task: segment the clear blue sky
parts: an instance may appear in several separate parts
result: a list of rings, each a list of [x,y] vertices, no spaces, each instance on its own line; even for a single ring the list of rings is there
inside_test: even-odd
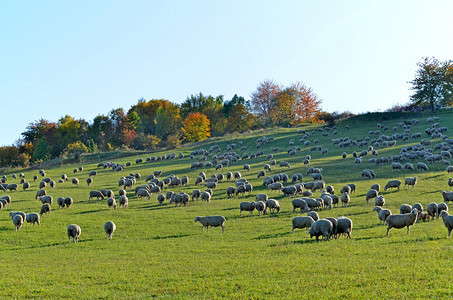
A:
[[[434,56],[441,60],[453,59],[453,23],[451,19],[453,1],[239,1],[47,1],[23,1],[5,0],[0,2],[0,80],[1,126],[0,145],[12,144],[29,123],[40,118],[56,121],[66,114],[91,121],[97,114],[106,114],[113,108],[122,107],[127,110],[142,97],[146,99],[164,98],[177,103],[184,101],[188,95],[200,92],[213,95],[223,94],[228,100],[236,93],[248,98],[261,80],[271,79],[286,85],[298,80],[313,88],[323,102],[323,109],[330,112],[347,110],[355,113],[385,109],[393,105],[408,102],[410,93],[408,81],[413,79],[417,62],[426,56]]]

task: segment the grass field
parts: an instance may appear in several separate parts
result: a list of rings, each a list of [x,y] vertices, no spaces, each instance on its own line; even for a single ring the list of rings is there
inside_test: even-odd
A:
[[[39,212],[41,203],[34,198],[39,182],[32,179],[37,170],[25,170],[25,174],[32,187],[27,191],[0,192],[0,196],[9,194],[13,202],[0,212],[0,267],[3,271],[0,283],[0,297],[5,298],[181,298],[239,298],[244,299],[287,298],[451,298],[453,294],[450,275],[453,268],[450,256],[453,246],[441,219],[414,224],[408,236],[405,229],[392,229],[387,238],[386,226],[380,225],[372,204],[365,203],[365,195],[373,182],[384,186],[388,179],[418,176],[419,180],[414,190],[382,192],[386,200],[386,208],[397,214],[401,204],[443,202],[440,190],[448,190],[446,165],[432,164],[428,173],[392,171],[389,164],[375,166],[364,159],[362,164],[354,164],[350,153],[366,149],[355,147],[341,149],[332,145],[331,139],[340,137],[365,138],[370,130],[377,130],[376,122],[386,125],[391,129],[384,134],[392,135],[393,124],[403,121],[405,116],[373,115],[369,118],[353,119],[337,125],[339,134],[325,137],[318,131],[309,140],[319,139],[319,145],[330,149],[327,156],[304,147],[291,158],[286,152],[290,138],[299,141],[298,128],[276,128],[221,138],[215,138],[175,150],[186,154],[184,159],[151,163],[135,164],[136,158],[167,154],[171,151],[113,159],[117,163],[133,162],[123,173],[97,167],[97,163],[85,164],[83,172],[73,175],[72,170],[79,165],[68,165],[47,169],[47,176],[57,181],[63,173],[80,179],[80,186],[72,185],[70,181],[58,184],[54,190],[47,188],[48,193],[54,198],[71,196],[75,201],[71,209],[59,209],[55,203],[51,214],[41,218],[41,226],[23,228],[17,233],[9,216],[9,211]],[[291,235],[293,217],[301,214],[292,214],[291,198],[266,189],[256,175],[266,162],[265,157],[237,162],[221,171],[238,171],[254,185],[251,196],[227,198],[224,190],[235,182],[223,181],[215,191],[211,202],[190,201],[187,206],[176,207],[167,203],[159,207],[155,193],[150,199],[139,199],[128,189],[129,205],[127,209],[109,210],[105,201],[88,200],[89,190],[112,189],[118,198],[118,180],[122,176],[138,172],[143,176],[137,184],[143,184],[147,175],[156,170],[163,170],[162,178],[174,173],[179,177],[189,175],[190,185],[171,189],[191,193],[199,170],[190,170],[192,149],[207,149],[216,143],[224,152],[228,143],[242,141],[247,148],[246,153],[256,152],[255,140],[263,136],[274,137],[274,141],[260,149],[266,154],[271,153],[269,147],[280,147],[280,153],[273,153],[277,161],[286,160],[292,165],[291,170],[274,167],[270,175],[302,173],[305,181],[312,181],[311,177],[305,175],[308,166],[324,168],[324,181],[339,191],[344,184],[356,182],[357,188],[349,206],[319,211],[320,218],[346,216],[353,220],[352,240],[341,239],[315,243],[301,228]],[[239,202],[255,200],[255,195],[262,192],[280,200],[281,213],[261,216],[255,211],[252,217],[239,215]],[[227,221],[224,235],[218,227],[202,232],[200,223],[194,223],[195,216],[224,215]],[[80,225],[82,233],[78,244],[68,243],[66,227],[73,223]],[[391,148],[377,149],[380,157],[398,154],[401,146],[419,143],[421,139],[410,139]],[[411,133],[420,132],[425,139],[426,118],[430,115],[411,115],[409,119],[418,118],[422,123],[411,128]],[[453,111],[439,113],[440,125],[453,130]],[[112,240],[106,240],[103,225],[108,220],[115,221],[117,228]],[[361,180],[361,171],[366,168],[373,169],[377,176],[375,180]],[[86,186],[85,180],[92,169],[99,171],[91,187]],[[22,170],[5,172],[9,183],[20,183],[11,177],[12,172],[19,174]],[[303,160],[308,153],[313,159],[309,165],[304,167]],[[251,164],[252,172],[243,172],[243,163]],[[219,173],[212,169],[203,169],[207,176]],[[342,151],[348,152],[348,159],[341,160]],[[431,140],[432,147],[442,140]],[[310,132],[317,127],[302,127]]]

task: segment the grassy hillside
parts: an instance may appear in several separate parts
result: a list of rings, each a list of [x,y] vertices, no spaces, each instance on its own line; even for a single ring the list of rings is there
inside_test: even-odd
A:
[[[70,196],[75,200],[72,208],[59,209],[55,203],[50,215],[41,217],[41,227],[24,227],[17,233],[9,216],[9,211],[39,212],[41,203],[34,197],[41,178],[33,182],[37,170],[26,170],[25,176],[31,187],[28,191],[0,192],[0,196],[11,195],[12,203],[0,212],[0,268],[4,270],[0,286],[0,297],[5,298],[61,298],[144,298],[153,297],[200,298],[372,298],[385,296],[389,298],[453,297],[449,275],[452,269],[449,255],[452,245],[441,219],[414,224],[408,236],[405,229],[392,229],[387,238],[385,226],[379,225],[377,214],[372,211],[375,203],[365,203],[365,195],[372,183],[378,183],[383,187],[388,180],[417,176],[419,181],[414,190],[383,191],[387,207],[396,215],[401,204],[443,202],[440,190],[448,190],[446,164],[429,164],[430,172],[391,171],[390,164],[376,165],[367,162],[370,157],[365,157],[361,164],[353,164],[352,151],[359,152],[367,147],[337,148],[330,140],[338,137],[365,138],[370,130],[377,130],[377,122],[390,127],[384,134],[391,135],[394,124],[407,120],[407,115],[391,116],[382,114],[352,119],[337,125],[338,134],[325,136],[314,126],[299,128],[274,128],[246,134],[212,139],[176,150],[184,153],[185,159],[136,164],[134,159],[152,156],[144,153],[137,156],[111,158],[114,162],[132,165],[120,173],[97,167],[97,162],[83,164],[84,171],[73,175],[72,170],[80,165],[68,165],[46,169],[47,175],[56,181],[64,174],[81,179],[78,187],[69,182],[58,183],[55,189],[45,188],[54,199]],[[262,136],[273,137],[274,141],[260,148],[266,155],[256,159],[241,160],[223,169],[222,173],[238,171],[254,185],[252,195],[227,198],[224,190],[235,182],[222,181],[209,204],[191,200],[187,206],[179,207],[166,203],[159,207],[155,194],[149,199],[137,199],[133,192],[128,190],[129,205],[127,209],[110,210],[105,201],[88,200],[89,190],[112,189],[118,199],[118,180],[122,176],[138,172],[143,176],[136,185],[144,184],[146,176],[157,170],[163,170],[162,179],[173,173],[179,177],[189,175],[190,185],[170,189],[189,193],[198,187],[193,184],[200,170],[190,170],[191,163],[190,154],[193,150],[218,145],[224,153],[227,144],[242,141],[248,154],[256,152],[255,141]],[[292,214],[291,198],[264,188],[257,174],[267,162],[264,157],[271,152],[277,161],[286,160],[291,164],[291,169],[281,169],[277,166],[267,175],[303,173],[305,182],[313,180],[306,173],[307,167],[322,167],[325,182],[339,191],[344,184],[355,183],[357,188],[349,206],[317,211],[321,218],[346,216],[353,220],[352,240],[341,239],[315,243],[301,228],[291,235],[292,217],[305,214]],[[261,191],[278,200],[282,208],[280,213],[261,216],[255,211],[252,217],[239,215],[239,202],[253,200]],[[202,232],[200,223],[194,223],[195,216],[224,215],[227,221],[224,235],[218,227]],[[300,129],[316,132],[309,139],[313,143],[290,156],[286,152],[291,138],[299,145]],[[376,148],[381,158],[400,153],[400,147],[419,143],[421,139],[410,139],[390,148]],[[75,223],[81,226],[82,233],[78,244],[69,243],[66,234],[67,225]],[[421,122],[410,129],[411,134],[419,131],[426,139],[425,128],[432,126],[425,121],[431,115],[409,115],[410,120],[418,118]],[[448,127],[447,136],[453,129],[453,111],[438,113],[440,126]],[[117,228],[112,240],[106,240],[103,225],[108,220],[115,221]],[[361,171],[366,168],[373,169],[378,178],[371,180],[361,180]],[[328,156],[310,150],[315,139],[319,140],[317,146],[329,148]],[[86,186],[85,180],[93,169],[99,173],[90,187]],[[307,153],[313,157],[309,166],[302,163]],[[19,179],[12,179],[11,172],[7,174],[7,183],[19,183]],[[212,169],[202,169],[208,176],[219,173]],[[243,171],[243,163],[251,164],[251,172]],[[340,157],[343,150],[349,154],[345,161]],[[270,147],[281,147],[278,153],[270,151]],[[431,140],[432,148],[442,140]],[[398,127],[397,134],[404,130]],[[312,197],[319,197],[319,191]]]

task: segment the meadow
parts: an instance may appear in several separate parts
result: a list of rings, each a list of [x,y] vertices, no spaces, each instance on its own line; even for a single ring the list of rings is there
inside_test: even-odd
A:
[[[377,122],[390,127],[385,134],[392,135],[392,126],[405,120],[420,119],[420,124],[412,126],[411,133],[420,132],[426,139],[425,128],[432,126],[425,121],[431,114],[371,114],[337,123],[338,135],[322,136],[317,124],[293,128],[276,128],[211,139],[172,150],[126,157],[110,158],[117,163],[133,163],[121,172],[96,167],[106,157],[99,155],[99,160],[83,164],[84,171],[73,175],[73,169],[81,164],[69,164],[45,169],[48,177],[56,181],[66,173],[70,180],[47,190],[55,202],[58,197],[72,197],[74,201],[72,208],[60,208],[54,203],[50,215],[41,216],[41,226],[24,227],[17,233],[9,216],[9,211],[39,212],[41,204],[35,197],[40,179],[33,183],[33,175],[38,174],[38,169],[12,170],[5,172],[7,183],[19,183],[10,174],[23,172],[31,187],[28,191],[0,192],[0,196],[8,194],[13,198],[11,204],[0,211],[0,267],[2,271],[0,298],[230,298],[253,299],[276,298],[445,298],[453,296],[450,274],[453,269],[450,259],[453,246],[441,219],[416,223],[408,236],[406,229],[392,229],[386,237],[386,226],[380,224],[373,203],[366,203],[365,194],[375,182],[384,186],[388,180],[417,176],[418,182],[414,189],[382,191],[386,201],[385,207],[398,215],[401,204],[444,202],[440,190],[448,190],[446,165],[429,163],[430,172],[391,171],[390,164],[373,165],[366,156],[361,164],[355,164],[350,153],[366,149],[357,147],[340,148],[332,145],[331,139],[340,137],[365,138],[370,130],[377,130]],[[291,197],[284,197],[281,193],[268,191],[256,176],[266,162],[265,156],[272,153],[277,161],[286,160],[291,164],[291,169],[275,167],[267,175],[303,173],[305,182],[313,179],[305,173],[309,166],[323,168],[324,181],[338,192],[344,184],[354,183],[358,186],[349,206],[317,211],[321,218],[347,216],[353,221],[352,239],[341,238],[336,240],[317,242],[301,228],[291,235],[292,218],[306,213],[292,213]],[[193,183],[201,170],[207,175],[238,171],[255,187],[251,195],[226,198],[225,190],[235,182],[223,180],[214,192],[211,202],[190,201],[187,206],[158,205],[155,193],[149,199],[139,199],[128,189],[129,205],[127,209],[109,209],[105,200],[88,200],[90,190],[112,189],[118,199],[118,181],[121,176],[139,172],[142,176],[137,185],[144,184],[147,176],[155,170],[163,170],[162,178],[172,174],[190,176],[189,186],[170,189],[189,193],[197,187]],[[194,149],[206,149],[218,144],[224,153],[227,144],[242,141],[248,154],[256,152],[255,141],[262,136],[273,137],[273,141],[260,149],[266,155],[255,159],[240,160],[218,172],[214,169],[190,170],[191,163],[190,154]],[[251,217],[246,213],[239,215],[239,202],[255,200],[256,194],[263,192],[280,201],[280,213],[261,216],[255,211]],[[301,129],[316,132],[309,140],[319,139],[318,145],[330,149],[327,156],[303,146],[293,157],[286,153],[291,138],[298,142],[302,136],[296,132]],[[195,216],[222,215],[226,218],[226,231],[216,228],[202,232],[200,223],[194,223]],[[171,153],[184,153],[185,159],[136,164],[135,159]],[[400,147],[419,143],[421,139],[410,139],[389,148],[376,148],[381,158],[400,153]],[[76,223],[82,228],[78,244],[68,242],[66,231],[68,225]],[[447,136],[453,129],[453,114],[451,110],[438,113],[440,126],[448,127]],[[115,221],[117,228],[112,240],[107,240],[103,228],[104,222]],[[361,180],[361,171],[366,168],[374,170],[377,179]],[[94,169],[98,174],[89,188],[84,181]],[[306,154],[313,156],[310,165],[303,165]],[[72,177],[80,178],[79,187],[70,183]],[[243,171],[243,163],[251,164],[251,172]],[[431,140],[431,147],[443,140]],[[281,147],[276,154],[269,147]],[[347,159],[340,158],[343,151],[348,153]],[[319,191],[312,197],[319,197]]]

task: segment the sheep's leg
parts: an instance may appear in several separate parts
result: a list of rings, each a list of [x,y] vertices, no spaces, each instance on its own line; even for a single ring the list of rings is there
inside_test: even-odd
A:
[[[451,232],[453,228],[449,228],[448,231],[448,237],[451,237]]]
[[[226,232],[225,231],[225,225],[222,225],[222,233]]]
[[[410,234],[410,226],[407,226],[407,234]]]
[[[388,237],[389,233],[390,228],[387,228],[387,234],[386,234]]]

